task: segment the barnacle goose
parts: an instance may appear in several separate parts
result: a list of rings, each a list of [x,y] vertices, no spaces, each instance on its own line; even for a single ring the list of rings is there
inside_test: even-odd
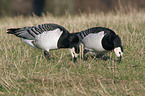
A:
[[[123,54],[123,48],[122,46],[120,37],[117,35],[116,35],[114,31],[108,28],[102,27],[92,27],[94,28],[90,28],[86,30],[76,33],[83,44],[84,45],[83,54],[84,54],[89,51],[93,51],[98,52],[98,53],[107,51],[114,50],[114,51],[117,56],[118,58],[119,56],[119,63],[121,60],[121,58]],[[84,58],[84,55],[83,56]]]
[[[79,39],[77,35],[73,33],[69,33],[65,28],[61,26],[56,24],[53,24],[49,23],[51,24],[43,24],[30,27],[18,28],[14,28],[8,29],[8,34],[13,34],[18,37],[22,39],[24,42],[33,47],[38,48],[44,50],[44,56],[48,58],[48,60],[50,56],[49,51],[51,49],[69,48],[72,50],[73,49],[75,49],[72,53],[73,60],[75,63],[76,59],[77,58],[75,58],[79,52]]]

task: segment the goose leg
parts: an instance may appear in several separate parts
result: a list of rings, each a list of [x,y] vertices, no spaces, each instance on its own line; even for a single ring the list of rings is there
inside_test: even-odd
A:
[[[85,61],[86,60],[88,59],[85,57],[85,54],[89,51],[85,49],[85,45],[83,43],[80,45],[81,53],[81,59]]]
[[[50,56],[49,51],[44,50],[44,55],[46,59],[50,60]]]
[[[83,53],[82,58],[84,61],[88,59],[86,58],[85,55],[88,51],[85,49],[83,49]]]

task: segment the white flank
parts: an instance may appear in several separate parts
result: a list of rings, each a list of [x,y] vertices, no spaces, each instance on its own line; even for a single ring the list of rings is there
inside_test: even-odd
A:
[[[53,49],[57,49],[58,48],[57,45],[58,41],[60,37],[63,32],[62,30],[61,32],[59,28],[56,29],[51,31],[49,31],[43,32],[43,33],[36,36],[36,43],[38,46],[39,47],[42,49],[46,50]]]
[[[96,51],[101,52],[105,51],[105,50],[102,46],[102,40],[105,34],[104,35],[104,31],[102,31],[98,33],[92,33],[88,34],[86,37],[85,36],[83,40],[82,40],[85,46],[85,50],[87,48],[88,49],[92,49]]]
[[[118,48],[114,48],[114,51],[118,58],[119,57],[123,55],[123,52],[122,52],[120,47],[116,47]]]

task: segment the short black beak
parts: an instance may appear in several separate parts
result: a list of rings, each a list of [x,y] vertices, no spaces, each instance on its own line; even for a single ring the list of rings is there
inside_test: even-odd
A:
[[[122,56],[120,55],[118,62],[120,63],[121,61]]]
[[[73,59],[74,64],[76,62],[77,58],[75,56]]]

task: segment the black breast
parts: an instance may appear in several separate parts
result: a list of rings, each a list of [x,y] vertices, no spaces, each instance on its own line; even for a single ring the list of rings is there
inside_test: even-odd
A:
[[[114,45],[112,40],[111,39],[111,35],[110,37],[107,33],[103,38],[102,41],[102,45],[105,50],[110,50],[114,49]]]
[[[58,41],[58,45],[57,43],[58,48],[69,48],[70,44],[69,43],[69,33],[63,32]]]
[[[110,29],[106,28],[104,28],[104,31],[106,35],[103,37],[102,41],[102,45],[105,50],[110,50],[114,49],[114,42],[113,41],[115,36],[116,36],[115,32]]]

